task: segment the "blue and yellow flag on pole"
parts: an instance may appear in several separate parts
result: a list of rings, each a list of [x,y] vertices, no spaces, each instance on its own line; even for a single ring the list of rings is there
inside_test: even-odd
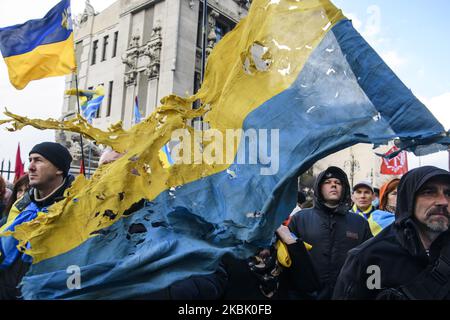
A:
[[[16,89],[23,89],[31,81],[48,77],[64,75],[73,72],[76,68],[76,60],[74,50],[73,32],[69,0],[63,0],[54,7],[41,19],[31,20],[21,24],[3,28],[0,28],[0,50],[7,65],[10,81]]]
[[[65,91],[65,95],[79,96],[79,101],[81,109],[81,113],[84,118],[91,124],[93,120],[96,116],[100,108],[104,98],[105,92],[103,85],[99,85],[93,90],[79,90],[77,95],[77,89],[69,89]]]
[[[141,122],[142,118],[140,112],[138,100],[138,96],[135,96],[134,99],[134,105],[133,109],[134,117],[134,124],[137,124]]]
[[[0,123],[11,123],[14,131],[28,125],[43,129],[67,130],[80,133],[123,154],[122,158],[98,168],[91,180],[79,175],[63,200],[48,208],[48,212],[37,216],[33,221],[15,225],[13,236],[34,262],[22,282],[21,291],[25,299],[113,299],[140,298],[190,276],[214,272],[222,256],[229,252],[241,257],[252,254],[256,248],[270,245],[275,231],[295,207],[299,175],[321,158],[358,143],[385,144],[396,137],[410,151],[420,154],[446,148],[450,140],[442,125],[389,68],[353,27],[350,21],[329,0],[253,0],[248,16],[217,44],[209,57],[204,81],[198,93],[188,99],[173,95],[164,98],[162,106],[128,131],[117,124],[104,131],[92,127],[81,117],[65,121],[31,119],[8,113],[9,119]],[[179,130],[189,134],[172,147],[173,156],[184,145],[182,162],[177,159],[168,167],[160,158],[160,151]],[[81,287],[73,290],[67,286],[71,266],[78,266],[81,276]],[[191,120],[202,116],[208,124],[208,130],[200,131],[188,126]],[[257,157],[249,146],[252,134],[259,137]],[[10,215],[2,230],[13,224],[15,218]],[[195,100],[201,100],[202,108],[191,109]],[[221,144],[230,131],[230,140]],[[196,136],[204,138],[196,144]]]

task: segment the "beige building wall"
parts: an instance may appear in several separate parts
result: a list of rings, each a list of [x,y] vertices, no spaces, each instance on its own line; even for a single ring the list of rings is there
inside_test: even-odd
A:
[[[392,144],[388,146],[381,146],[374,150],[373,145],[365,144],[358,144],[333,154],[317,162],[313,167],[313,174],[316,176],[322,171],[331,166],[336,166],[344,170],[348,176],[350,184],[354,185],[362,180],[370,181],[374,187],[380,188],[384,184],[392,179],[400,176],[380,174],[382,159],[374,153],[385,154],[392,146]]]

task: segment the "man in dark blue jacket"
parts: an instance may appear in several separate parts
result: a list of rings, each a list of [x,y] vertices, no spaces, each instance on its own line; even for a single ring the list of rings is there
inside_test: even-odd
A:
[[[314,188],[314,207],[310,209],[305,209],[295,214],[292,218],[289,227],[296,236],[312,246],[310,254],[321,284],[321,288],[317,294],[317,299],[331,299],[338,275],[344,263],[348,251],[372,237],[370,229],[366,220],[360,216],[349,212],[351,203],[349,182],[344,171],[336,167],[330,167],[317,176]]]

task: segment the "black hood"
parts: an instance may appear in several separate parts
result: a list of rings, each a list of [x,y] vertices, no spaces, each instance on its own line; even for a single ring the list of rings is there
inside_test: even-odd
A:
[[[342,214],[346,214],[349,210],[351,206],[351,194],[350,187],[346,173],[341,169],[337,167],[331,166],[324,171],[319,174],[316,180],[313,188],[314,190],[314,207],[328,212],[330,209],[324,205],[325,203],[321,193],[321,189],[320,187],[323,181],[326,174],[331,173],[337,178],[341,181],[343,189],[341,199],[338,206],[334,211],[334,212]]]
[[[412,255],[416,256],[420,255],[424,256],[425,252],[420,240],[418,228],[413,216],[415,208],[415,197],[418,190],[430,179],[439,176],[446,176],[450,179],[450,174],[448,171],[431,166],[425,166],[410,171],[402,177],[398,186],[396,217],[394,227],[396,231],[397,237],[403,247],[407,249]],[[449,237],[448,236],[449,232],[447,231],[442,234],[437,240]]]
[[[425,166],[410,171],[402,177],[398,186],[398,191],[396,213],[396,224],[401,224],[408,219],[412,217],[414,210],[415,196],[418,190],[429,180],[437,176],[446,176],[450,179],[450,172],[442,169],[431,166]]]

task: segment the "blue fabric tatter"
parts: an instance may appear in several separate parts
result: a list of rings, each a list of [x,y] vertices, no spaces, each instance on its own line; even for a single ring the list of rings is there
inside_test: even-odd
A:
[[[6,269],[12,265],[17,259],[21,254],[17,248],[18,242],[14,237],[10,236],[4,236],[0,238],[0,244],[1,256],[2,260],[0,264],[0,269]],[[40,209],[34,202],[31,202],[16,218],[4,231],[15,231],[16,226],[34,219],[37,217],[38,212],[47,212],[47,209],[45,208]],[[31,263],[31,257],[27,255],[23,254],[21,259],[25,262]],[[29,248],[29,244],[27,244],[27,248]]]

